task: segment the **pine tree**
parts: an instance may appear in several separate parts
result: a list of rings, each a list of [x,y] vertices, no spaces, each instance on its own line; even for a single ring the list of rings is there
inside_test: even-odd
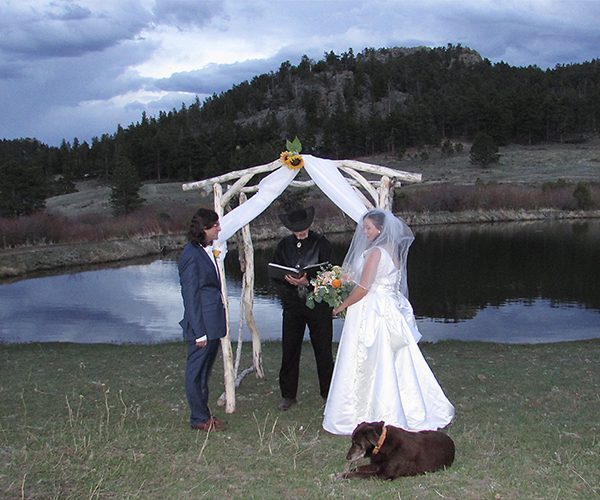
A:
[[[589,186],[589,184],[584,182],[579,182],[576,186],[572,196],[576,199],[577,204],[577,208],[581,210],[587,210],[593,208],[594,204]]]
[[[498,146],[490,135],[480,132],[475,137],[470,152],[470,160],[472,164],[485,166],[499,161]]]
[[[119,156],[117,159],[115,168],[113,172],[110,201],[113,211],[116,215],[129,213],[140,207],[145,200],[139,196],[139,191],[141,187],[141,183],[134,167],[128,158]]]
[[[46,181],[42,169],[32,164],[22,163],[12,160],[10,160],[0,166],[0,217],[17,217],[30,214],[43,209],[45,206],[46,190]]]

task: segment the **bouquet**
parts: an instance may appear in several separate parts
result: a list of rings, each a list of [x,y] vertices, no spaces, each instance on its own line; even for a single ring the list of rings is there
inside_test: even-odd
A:
[[[306,299],[306,305],[311,309],[315,308],[315,303],[326,302],[329,306],[333,308],[339,305],[350,293],[354,286],[353,282],[347,280],[342,275],[342,267],[329,265],[322,268],[310,282],[312,288],[308,293]],[[345,317],[345,310],[341,315]]]

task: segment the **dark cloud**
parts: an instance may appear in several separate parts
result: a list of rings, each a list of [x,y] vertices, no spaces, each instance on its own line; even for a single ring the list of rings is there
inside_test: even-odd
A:
[[[59,8],[56,10],[52,10],[48,12],[48,18],[52,19],[56,19],[65,21],[80,20],[86,19],[92,15],[92,11],[86,7],[84,7],[75,3],[70,3],[66,4],[59,5],[53,4]]]
[[[153,10],[156,23],[177,26],[179,29],[192,26],[202,27],[215,18],[221,17],[225,16],[224,4],[223,0],[156,0]]]
[[[284,60],[296,65],[304,53],[316,61],[332,50],[338,54],[352,48],[356,54],[366,47],[419,46],[445,46],[449,43],[470,47],[493,62],[503,61],[515,66],[538,65],[541,69],[599,58],[600,32],[596,27],[600,14],[599,0],[539,0],[500,2],[489,0],[369,0],[305,1],[255,0],[0,0],[0,138],[32,136],[55,145],[63,137],[91,138],[138,120],[144,110],[151,116],[192,102],[196,95],[202,99],[255,76],[277,70]],[[195,69],[184,71],[170,69],[171,61],[158,58],[181,56],[184,63],[172,66],[192,68],[188,61],[197,54],[202,61]],[[159,78],[142,77],[135,69],[142,67],[147,74],[173,73]],[[180,40],[162,40],[180,34]],[[154,71],[150,62],[156,63],[160,70]],[[236,56],[236,44],[240,44],[240,55]]]
[[[25,66],[22,62],[18,61],[5,61],[0,63],[0,81],[5,79],[10,80],[16,79],[23,76],[23,70]]]
[[[514,66],[525,66],[534,65],[544,68],[552,68],[557,64],[588,61],[597,57],[600,44],[600,32],[596,27],[596,20],[600,18],[600,2],[581,0],[573,2],[547,0],[545,1],[495,3],[491,2],[469,3],[456,3],[455,8],[440,12],[435,28],[436,40],[439,45],[444,45],[443,40],[459,42],[476,50],[483,56],[494,62],[504,61]]]
[[[64,137],[71,138],[75,136],[88,139],[104,132],[114,132],[117,124],[123,121],[123,104],[106,102],[114,97],[144,88],[151,81],[128,69],[132,66],[146,60],[148,48],[131,41],[101,52],[91,52],[76,58],[65,57],[39,60],[35,65],[24,65],[13,70],[14,78],[0,78],[0,109],[4,110],[0,124],[0,137],[12,137],[35,136],[54,145]]]
[[[0,54],[8,59],[26,57],[33,59],[78,56],[90,52],[101,51],[127,40],[135,39],[152,19],[151,12],[138,5],[123,1],[116,10],[109,13],[99,8],[95,12],[77,4],[53,2],[45,8],[16,9],[11,11],[10,6],[2,11],[3,16],[0,22]]]
[[[126,109],[135,115],[135,121],[139,121],[144,110],[148,116],[158,116],[161,111],[169,111],[174,109],[178,110],[181,109],[182,105],[188,106],[195,101],[196,97],[202,102],[209,95],[205,94],[197,94],[182,92],[170,92],[170,93],[158,99],[147,102],[134,101],[126,105]]]
[[[324,53],[319,49],[310,49],[302,53],[293,47],[284,47],[270,58],[258,59],[253,59],[231,64],[210,64],[200,70],[174,73],[172,76],[155,80],[153,85],[157,90],[185,92],[210,95],[227,90],[233,86],[247,80],[250,81],[253,77],[277,71],[283,62],[288,61],[293,65],[298,65],[304,55],[315,60],[321,58]]]
[[[273,71],[279,67],[281,60],[275,58],[253,60],[232,64],[211,64],[201,70],[175,73],[171,77],[155,80],[154,85],[156,89],[168,91],[190,92],[196,94],[209,94],[221,92],[229,88],[233,85],[250,79],[254,76]]]

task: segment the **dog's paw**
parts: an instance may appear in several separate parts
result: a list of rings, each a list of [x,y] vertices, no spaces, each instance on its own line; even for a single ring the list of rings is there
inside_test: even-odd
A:
[[[335,481],[338,481],[347,479],[348,472],[339,472],[330,475],[330,478]]]

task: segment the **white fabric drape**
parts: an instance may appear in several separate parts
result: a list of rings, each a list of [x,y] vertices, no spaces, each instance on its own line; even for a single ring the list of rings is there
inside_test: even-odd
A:
[[[259,183],[257,193],[246,202],[232,210],[223,216],[221,220],[221,230],[217,244],[224,242],[232,236],[238,230],[250,222],[265,210],[285,189],[299,172],[285,167],[281,167],[262,179]]]
[[[356,222],[360,220],[361,216],[367,209],[361,199],[338,169],[335,161],[320,158],[309,155],[303,155],[305,163],[305,169],[315,183],[339,208]]]
[[[214,246],[222,250],[226,250],[225,242],[241,228],[259,215],[283,192],[296,176],[300,172],[283,166],[261,180],[259,184],[257,193],[246,202],[223,216],[221,220],[221,231],[219,237]],[[303,155],[306,171],[323,193],[345,213],[357,222],[367,209],[360,198],[337,168],[336,162],[308,155]]]

